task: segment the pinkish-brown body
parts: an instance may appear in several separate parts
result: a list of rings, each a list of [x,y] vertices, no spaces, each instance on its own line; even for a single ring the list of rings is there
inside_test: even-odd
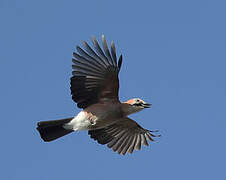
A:
[[[86,108],[80,112],[77,116],[73,118],[73,120],[64,126],[66,129],[81,130],[89,130],[102,128],[108,126],[117,122],[131,114],[142,110],[144,108],[133,106],[132,104],[136,103],[135,102],[131,100],[128,101],[124,103],[117,102],[111,103],[113,102],[107,102],[94,104]]]
[[[121,119],[123,116],[123,111],[122,104],[118,102],[114,103],[110,103],[106,102],[108,103],[100,103],[92,105],[83,110],[86,114],[88,119],[90,120],[90,124],[92,124],[87,128],[92,129],[96,129],[104,127],[113,123],[119,119]]]
[[[123,107],[121,103],[117,102],[118,103],[100,103],[92,105],[83,110],[69,123],[65,125],[65,128],[70,129],[78,130],[97,129],[104,127],[113,123],[114,123],[120,119],[124,116],[123,109]]]

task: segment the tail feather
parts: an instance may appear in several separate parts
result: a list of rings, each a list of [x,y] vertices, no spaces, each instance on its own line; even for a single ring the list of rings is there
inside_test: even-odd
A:
[[[42,121],[37,123],[37,129],[39,132],[42,139],[46,142],[52,141],[63,136],[68,134],[74,131],[72,130],[66,129],[62,126],[64,125],[72,120],[74,118],[67,118],[65,119],[49,121]]]

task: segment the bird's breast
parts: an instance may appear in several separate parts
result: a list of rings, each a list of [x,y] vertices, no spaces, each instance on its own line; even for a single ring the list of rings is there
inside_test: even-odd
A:
[[[121,118],[121,114],[120,106],[117,104],[95,104],[85,109],[84,112],[86,112],[88,117],[89,117],[90,121],[92,121],[92,119],[95,119],[95,123],[90,127],[94,129],[104,127],[111,124],[115,122],[116,120]]]
[[[114,123],[119,119],[121,118],[121,114],[122,114],[119,106],[113,104],[108,105],[102,104],[96,104],[87,108],[82,111],[76,116],[67,124],[64,126],[66,129],[81,130],[90,130],[95,129],[102,128]]]

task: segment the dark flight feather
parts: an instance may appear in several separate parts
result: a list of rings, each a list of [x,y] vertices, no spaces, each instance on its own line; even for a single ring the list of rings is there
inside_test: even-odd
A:
[[[134,149],[140,150],[141,149],[141,145],[148,146],[148,140],[154,141],[153,140],[150,136],[150,134],[149,130],[143,128],[137,123],[131,119],[129,118],[124,118],[120,121],[119,121],[114,124],[104,128],[95,130],[89,130],[88,132],[89,136],[101,144],[107,144],[108,147],[113,149],[113,151],[117,151],[120,155],[121,152],[124,156],[127,153],[133,153]],[[156,137],[160,135],[155,135],[151,134]]]
[[[81,49],[78,45],[76,48],[78,53],[74,52],[73,54],[74,58],[72,60],[73,64],[72,66],[73,70],[71,80],[71,90],[72,98],[77,104],[78,108],[85,108],[93,104],[103,101],[119,101],[118,99],[119,81],[118,76],[122,62],[122,57],[121,55],[117,64],[115,45],[112,42],[111,47],[111,54],[110,52],[105,39],[103,35],[102,37],[103,51],[100,47],[95,37],[91,38],[96,52],[90,47],[86,41],[83,41],[83,45],[85,50]],[[104,143],[106,140],[104,138]]]

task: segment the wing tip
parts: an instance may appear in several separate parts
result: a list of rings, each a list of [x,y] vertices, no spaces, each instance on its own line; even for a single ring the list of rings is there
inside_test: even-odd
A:
[[[121,54],[118,61],[118,66],[117,64],[119,71],[121,69],[122,61],[122,57],[123,59],[122,55],[123,54]]]
[[[93,35],[92,34],[91,38],[93,42],[97,42],[97,40],[95,36]]]

